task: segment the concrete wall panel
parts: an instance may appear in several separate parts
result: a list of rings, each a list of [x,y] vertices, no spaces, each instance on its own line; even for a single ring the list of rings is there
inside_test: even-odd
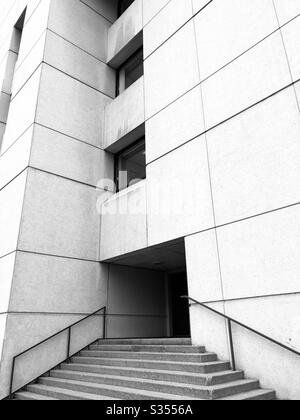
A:
[[[4,187],[25,169],[29,165],[31,145],[32,143],[33,128],[31,126],[9,150],[0,157],[0,190]]]
[[[147,25],[151,19],[152,20],[154,16],[158,14],[170,1],[171,0],[153,0],[149,2],[148,0],[143,0],[143,5],[144,25]]]
[[[227,223],[299,202],[300,174],[299,162],[300,158],[300,117],[293,87],[290,88],[252,108],[218,127],[207,134],[212,180],[212,185],[217,225]]]
[[[148,235],[149,245],[158,244],[210,228],[214,225],[206,150],[205,140],[204,135],[187,144],[180,149],[176,150],[157,161],[147,166],[147,197],[148,219]]]
[[[0,92],[0,121],[4,123],[8,122],[7,121],[8,113],[9,112],[10,100],[11,99],[10,95],[4,92]]]
[[[194,15],[200,11],[212,1],[210,0],[192,0],[193,8]]]
[[[233,116],[287,86],[292,82],[287,60],[281,36],[278,32],[277,32],[239,58],[203,83],[203,93],[206,121],[207,128],[214,126]]]
[[[300,14],[300,6],[298,1],[296,0],[274,0],[274,2],[279,19],[281,25],[285,24],[287,22],[295,17]]]
[[[16,67],[13,80],[13,84],[12,99],[16,96],[32,75],[39,67],[42,63],[44,58],[44,54],[46,38],[46,33],[45,30],[41,36],[19,66]]]
[[[62,1],[60,0],[52,0],[48,24],[49,29],[63,38],[100,60],[106,63],[107,32],[110,27],[112,25],[108,20],[82,2],[75,0]]]
[[[115,71],[110,68],[101,61],[88,53],[67,41],[61,37],[50,31],[47,31],[46,47],[44,61],[66,74],[99,91],[108,96],[113,97],[115,96]]]
[[[300,347],[299,336],[299,283],[298,279],[299,229],[299,205],[217,229],[217,247],[213,232],[207,232],[186,239],[187,261],[190,295],[202,302],[211,301],[210,306],[231,317],[297,351]],[[298,358],[250,332],[234,326],[233,333],[237,367],[244,370],[247,377],[259,378],[262,387],[275,389],[279,399],[299,399],[299,383],[297,375],[293,374],[299,363]],[[193,344],[199,344],[205,342],[208,350],[217,352],[221,359],[230,359],[226,324],[221,318],[194,304],[191,309],[191,321]],[[217,256],[218,252],[220,257],[220,265]],[[218,274],[219,267],[221,276]]]
[[[30,169],[29,172],[26,198],[24,204],[23,216],[18,247],[22,250],[58,256],[70,257],[98,261],[98,254],[99,228],[100,222],[96,206],[97,190],[91,187],[36,170]]]
[[[282,33],[286,50],[293,79],[296,83],[300,78],[300,55],[299,51],[300,43],[300,16],[282,28]]]
[[[8,395],[10,377],[12,365],[12,357],[27,349],[75,322],[82,319],[82,315],[48,314],[21,314],[11,314],[7,317],[6,330],[7,331],[3,349],[3,361],[1,365],[0,388],[0,399]],[[56,366],[63,360],[65,360],[67,348],[67,333],[64,333],[43,346],[39,347],[32,352],[18,360],[15,371],[14,390],[18,389],[50,369]],[[89,343],[94,341],[98,338],[102,337],[102,321],[97,317],[90,320],[85,326],[84,331],[81,328],[73,330],[72,341],[72,350],[76,352]]]
[[[222,282],[220,270],[218,248],[216,233],[213,229],[209,231],[190,236],[185,238],[185,243],[189,291],[189,295],[193,298],[201,302],[218,301],[223,299],[223,295]]]
[[[147,221],[146,216],[147,212],[146,203],[146,187],[144,181],[131,187],[130,189],[113,196],[113,197],[103,204],[101,220],[100,258],[101,261],[144,248],[147,246]]]
[[[299,205],[289,208],[231,225],[218,229],[218,236],[224,292],[227,299],[254,296],[259,296],[299,292],[299,266],[298,257],[300,244],[299,223]]]
[[[13,312],[43,313],[41,312],[54,313],[85,314],[92,313],[102,306],[106,306],[108,272],[107,267],[103,266],[98,263],[28,253],[18,252],[16,260],[14,279],[12,290],[12,297],[10,303],[10,311]]]
[[[35,118],[41,74],[41,69],[38,69],[32,76],[26,84],[14,98],[11,102],[5,135],[3,139],[2,148],[2,153],[8,149],[34,122]]]
[[[110,28],[108,32],[108,41],[107,62],[111,62],[117,55],[122,54],[123,48],[128,49],[128,45],[132,42],[142,30],[143,26],[143,21],[142,0],[135,0],[131,5],[122,15]],[[135,51],[133,49],[132,53]],[[125,56],[127,55],[125,52]]]
[[[27,24],[27,23],[30,19],[32,16],[34,12],[37,8],[39,6],[40,0],[28,0],[26,1],[27,5],[26,14],[25,18],[25,22],[23,23]]]
[[[238,366],[242,367],[248,377],[255,377],[260,378],[261,387],[276,389],[277,397],[282,400],[299,400],[300,396],[300,385],[299,376],[294,374],[300,369],[300,362],[299,357],[277,346],[236,326],[233,330],[237,361]],[[299,351],[300,345],[300,331],[299,327],[300,313],[300,295],[281,296],[272,298],[236,301],[237,302],[226,303],[226,313],[234,318],[238,317],[241,321],[259,331],[268,335],[286,345]],[[259,314],[255,318],[253,314]],[[251,357],[255,353],[255,358]]]
[[[31,51],[42,36],[46,29],[48,24],[48,19],[51,0],[42,0],[35,9],[34,9],[29,21],[24,25],[17,66],[17,68],[21,65]]]
[[[25,171],[11,183],[5,188],[0,191],[0,226],[1,238],[5,238],[5,240],[2,239],[0,243],[0,257],[1,257],[16,250],[17,248],[18,239],[22,210],[27,174]]]
[[[0,280],[1,278],[0,285],[0,313],[7,313],[8,311],[10,295],[14,271],[15,259],[16,253],[13,253],[5,257],[0,258]],[[0,347],[1,345],[1,337],[0,339]]]
[[[184,25],[193,16],[192,1],[190,0],[183,1],[179,0],[171,0],[156,16],[144,29],[144,56],[147,57]]]
[[[109,20],[113,23],[117,18],[117,1],[119,0],[82,0],[82,2],[88,6],[96,11],[108,20]]]
[[[103,142],[104,124],[104,106],[111,100],[106,96],[49,66],[45,65],[43,67],[40,90],[39,103],[36,120],[40,124],[81,141],[101,148]]]
[[[146,120],[158,112],[192,88],[200,81],[198,67],[196,46],[193,22],[191,22],[186,25],[163,45],[153,54],[145,60],[145,88],[146,110]]]
[[[116,142],[132,132],[135,129],[145,122],[144,93],[144,79],[143,77],[138,80],[113,101],[106,106],[105,113],[105,129],[104,144],[105,148],[113,147]]]
[[[0,86],[3,79],[2,90],[2,91],[9,95],[12,93],[12,77],[15,67],[17,59],[17,55],[14,51],[9,51],[6,57],[2,62],[1,64],[0,75]]]
[[[229,0],[225,1],[215,0],[200,13],[195,17],[195,23],[201,73],[201,78],[204,79],[211,75],[234,59],[278,28],[278,24],[272,0],[259,0],[243,1],[243,7],[240,6],[240,0]]]
[[[32,150],[30,164],[32,167],[83,183],[96,186],[100,180],[108,178],[112,180],[114,170],[113,165],[114,163],[112,155],[99,149],[54,131],[38,125],[34,125],[34,130]],[[69,161],[66,166],[66,159]]]
[[[180,146],[186,142],[200,135],[205,130],[204,123],[201,90],[199,86],[197,87],[176,101],[164,110],[159,113],[152,118],[146,121],[146,145],[147,149],[146,158],[149,163],[167,153]]]
[[[6,124],[0,122],[0,152],[1,150],[2,141],[3,139],[6,127]]]
[[[0,317],[0,356],[2,361],[2,351],[4,342],[6,326],[7,315],[5,314],[1,314]]]

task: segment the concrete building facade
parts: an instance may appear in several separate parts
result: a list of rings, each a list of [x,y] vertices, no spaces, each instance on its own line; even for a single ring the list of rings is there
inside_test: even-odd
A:
[[[298,0],[140,0],[120,2],[116,0],[1,0],[0,31],[0,310],[0,399],[8,395],[12,360],[14,356],[101,307],[107,305],[107,337],[142,337],[191,336],[194,345],[204,345],[225,360],[230,358],[227,324],[224,320],[179,298],[187,294],[296,350],[300,351],[300,164],[300,5]],[[281,399],[300,399],[300,361],[298,357],[238,327],[233,327],[237,364],[250,377],[259,378],[263,387],[275,389]],[[27,355],[17,364],[15,390],[63,361],[65,337],[59,337],[45,347]],[[73,349],[78,349],[100,336],[98,322],[81,326],[74,333]]]

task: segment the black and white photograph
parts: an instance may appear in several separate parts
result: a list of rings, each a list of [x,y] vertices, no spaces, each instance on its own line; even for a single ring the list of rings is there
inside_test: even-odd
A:
[[[0,401],[98,401],[98,415],[104,418],[200,417],[202,401],[300,401],[300,0],[0,0]]]

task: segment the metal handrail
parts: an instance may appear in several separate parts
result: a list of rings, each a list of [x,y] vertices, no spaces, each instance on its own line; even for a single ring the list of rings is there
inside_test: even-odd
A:
[[[235,372],[236,370],[235,354],[234,347],[232,329],[232,323],[233,323],[255,334],[276,345],[280,346],[280,347],[297,355],[300,356],[299,352],[285,345],[266,335],[240,322],[235,319],[224,314],[188,296],[182,296],[183,299],[186,299],[222,317],[227,320],[228,329],[230,346],[231,358],[232,368]]]
[[[96,315],[103,310],[103,339],[107,338],[106,337],[106,322],[107,310],[106,305],[91,314],[76,322],[65,328],[45,339],[33,346],[13,357],[11,376],[10,382],[9,397],[10,401],[12,399],[13,395],[16,391],[13,392],[14,375],[15,371],[16,360],[20,357],[26,354],[45,343],[65,332],[68,331],[67,353],[67,357],[61,363],[68,361],[72,355],[70,352],[71,346],[71,342],[72,328],[92,317]],[[81,351],[80,350],[73,353],[75,354]],[[84,348],[88,347],[87,343]],[[26,386],[25,384],[22,388]]]

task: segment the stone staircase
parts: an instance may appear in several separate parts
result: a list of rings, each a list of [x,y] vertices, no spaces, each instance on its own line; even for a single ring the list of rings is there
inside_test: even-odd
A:
[[[192,346],[190,339],[109,339],[99,342],[71,359],[70,363],[65,363],[39,379],[37,383],[28,385],[25,391],[18,392],[15,396],[15,400],[195,400],[274,400],[276,396],[274,391],[261,389],[258,381],[245,379],[242,371],[233,372],[228,362],[218,361],[216,353],[207,353],[204,347]]]

